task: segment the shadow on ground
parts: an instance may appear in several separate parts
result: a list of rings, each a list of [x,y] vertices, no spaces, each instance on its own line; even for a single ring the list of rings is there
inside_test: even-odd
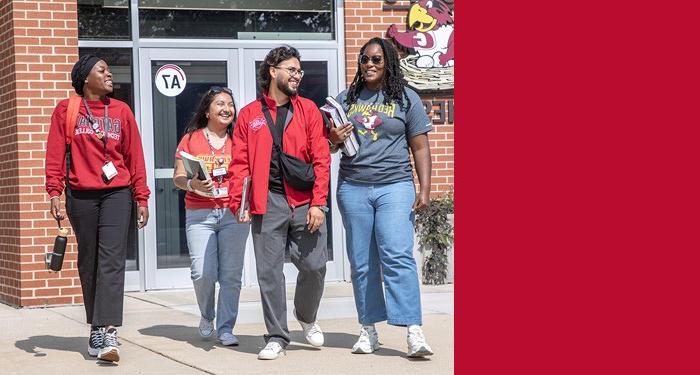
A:
[[[208,338],[203,338],[198,335],[197,327],[177,325],[157,325],[137,330],[140,334],[148,336],[163,337],[176,341],[184,342],[195,347],[206,351],[210,351],[216,347],[230,349],[239,352],[257,355],[264,345],[264,341],[262,336],[243,335],[236,334],[240,342],[239,346],[231,346],[227,347],[220,344],[216,339],[215,334]],[[346,333],[328,332],[324,332],[325,342],[323,347],[346,349],[349,355],[351,355],[350,351],[357,339],[357,335],[351,335]],[[322,349],[316,348],[306,343],[304,339],[301,331],[291,331],[291,337],[292,341],[287,348],[288,351],[301,350],[321,351]],[[388,356],[405,356],[407,353],[391,349],[381,347],[373,355]]]
[[[74,352],[82,355],[85,360],[94,360],[94,358],[89,356],[87,352],[87,347],[88,341],[87,337],[62,337],[50,335],[43,335],[39,336],[33,336],[26,339],[14,342],[16,347],[37,357],[43,357],[47,355],[43,350],[52,350]]]

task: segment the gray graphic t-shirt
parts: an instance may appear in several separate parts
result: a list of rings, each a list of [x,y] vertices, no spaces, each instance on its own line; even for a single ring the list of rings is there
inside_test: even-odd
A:
[[[354,132],[359,144],[359,150],[354,157],[342,156],[340,164],[340,177],[351,181],[367,183],[389,183],[408,180],[413,180],[412,168],[410,163],[408,140],[414,136],[426,133],[432,130],[432,124],[417,93],[409,88],[405,88],[410,104],[409,108],[393,102],[385,106],[383,91],[372,91],[365,88],[360,94],[356,103],[349,105],[345,102],[347,90],[340,93],[336,99],[344,108],[347,116],[354,126]]]

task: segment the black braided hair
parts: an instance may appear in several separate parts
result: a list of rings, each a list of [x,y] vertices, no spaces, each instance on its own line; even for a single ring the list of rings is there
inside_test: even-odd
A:
[[[378,37],[374,37],[364,44],[359,51],[361,56],[369,45],[375,44],[380,46],[384,55],[384,72],[382,80],[382,90],[384,97],[384,104],[387,105],[393,102],[397,102],[403,108],[409,108],[411,104],[405,89],[407,82],[400,68],[398,54],[394,46],[387,40],[382,39]],[[365,86],[361,70],[360,63],[358,58],[356,74],[348,90],[345,102],[349,105],[356,103],[360,93]]]

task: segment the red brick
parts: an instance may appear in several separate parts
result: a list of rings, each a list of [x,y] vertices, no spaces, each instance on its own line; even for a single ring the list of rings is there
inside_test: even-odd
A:
[[[39,9],[41,10],[54,11],[63,11],[66,9],[65,8],[64,4],[60,3],[49,3],[43,2],[39,4]]]
[[[57,296],[60,294],[60,290],[57,288],[47,288],[43,289],[38,289],[34,291],[34,296],[39,297],[48,297]]]
[[[67,288],[61,288],[60,291],[60,295],[64,296],[65,295],[80,295],[82,292],[82,288],[80,287],[71,287]]]

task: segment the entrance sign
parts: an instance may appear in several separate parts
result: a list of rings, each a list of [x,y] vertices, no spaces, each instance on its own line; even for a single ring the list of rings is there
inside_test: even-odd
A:
[[[167,64],[160,67],[157,71],[155,77],[155,84],[159,92],[164,95],[170,97],[174,97],[182,93],[186,85],[186,76],[184,71],[179,66],[172,64]]]

